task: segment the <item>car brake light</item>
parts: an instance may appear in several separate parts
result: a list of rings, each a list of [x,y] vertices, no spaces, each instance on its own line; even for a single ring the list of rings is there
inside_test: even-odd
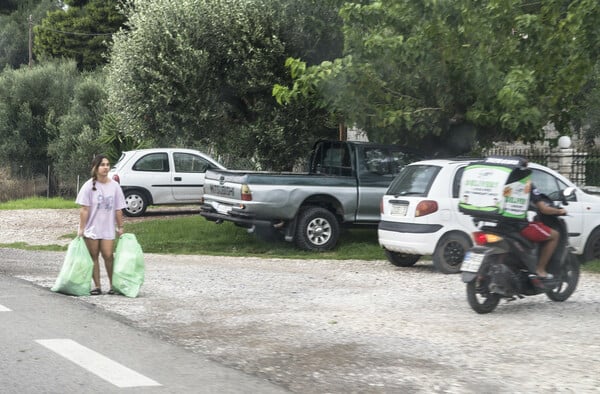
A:
[[[241,200],[246,201],[252,201],[252,194],[248,185],[246,184],[242,184],[241,189]]]
[[[500,236],[493,234],[486,233],[481,231],[478,231],[473,233],[473,237],[475,244],[482,246],[491,243],[500,242],[503,238]]]
[[[120,184],[120,176],[119,178],[118,174],[114,174],[112,177],[113,180]]]
[[[380,201],[380,214],[383,215],[384,213],[384,203],[382,198]]]
[[[436,201],[428,200],[423,200],[425,201],[420,201],[417,205],[415,212],[415,217],[419,217],[434,213],[438,210],[438,205]]]

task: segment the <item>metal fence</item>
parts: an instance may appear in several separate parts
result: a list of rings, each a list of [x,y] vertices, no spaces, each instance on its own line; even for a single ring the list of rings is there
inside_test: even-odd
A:
[[[547,166],[560,172],[578,186],[591,186],[600,187],[600,150],[595,149],[591,150],[565,149],[562,150],[554,148],[545,147],[541,148],[493,148],[483,151],[484,155],[520,156],[525,157],[532,162]]]

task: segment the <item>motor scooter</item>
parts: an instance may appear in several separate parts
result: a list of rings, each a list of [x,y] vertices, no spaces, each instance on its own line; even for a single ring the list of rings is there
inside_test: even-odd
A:
[[[521,236],[520,231],[523,225],[515,222],[499,220],[495,221],[474,217],[476,224],[481,225],[480,230],[473,234],[475,245],[467,251],[461,266],[462,278],[466,285],[468,303],[475,312],[482,314],[493,312],[502,297],[510,301],[538,294],[544,294],[553,301],[566,301],[575,290],[579,279],[579,262],[568,243],[568,231],[564,219],[558,216],[543,215],[538,213],[537,219],[559,232],[560,238],[555,251],[547,267],[547,271],[553,275],[552,279],[542,279],[535,275],[540,245],[532,242]],[[574,188],[570,187],[560,191],[560,202],[551,202],[558,208],[568,204],[567,198],[574,192]]]

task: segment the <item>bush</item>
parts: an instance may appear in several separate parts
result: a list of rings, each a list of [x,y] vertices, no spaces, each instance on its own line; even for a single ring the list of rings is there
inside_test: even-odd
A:
[[[11,176],[11,170],[0,168],[0,202],[2,202],[34,196],[45,196],[47,191],[47,181],[45,177],[41,176],[22,178],[15,178]]]

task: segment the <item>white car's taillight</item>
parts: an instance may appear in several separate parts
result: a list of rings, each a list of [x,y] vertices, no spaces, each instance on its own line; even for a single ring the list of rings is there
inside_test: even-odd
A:
[[[423,200],[418,203],[415,212],[415,217],[420,217],[428,215],[433,213],[437,211],[438,209],[438,205],[436,201],[430,200]]]

